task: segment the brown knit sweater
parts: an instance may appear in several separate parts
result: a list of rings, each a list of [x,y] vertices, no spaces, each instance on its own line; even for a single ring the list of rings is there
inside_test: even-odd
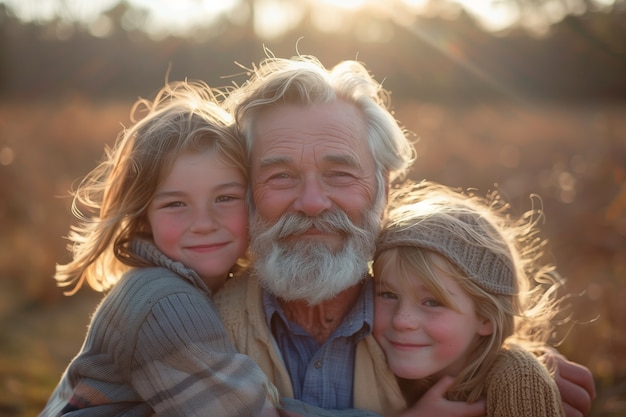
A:
[[[559,392],[554,379],[534,355],[520,348],[512,347],[501,352],[487,378],[486,385],[487,417],[564,417],[565,415]]]

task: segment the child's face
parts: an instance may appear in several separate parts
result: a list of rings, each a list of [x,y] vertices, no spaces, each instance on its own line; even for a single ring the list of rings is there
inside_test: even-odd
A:
[[[170,258],[181,263],[197,272],[212,290],[218,289],[223,283],[230,269],[247,248],[248,240],[248,214],[245,202],[246,184],[244,177],[238,170],[222,163],[214,152],[205,152],[201,154],[182,154],[175,161],[171,171],[157,190],[148,210],[148,217],[156,246]]]
[[[492,327],[490,322],[477,317],[472,299],[450,276],[438,270],[438,275],[458,308],[458,312],[439,303],[421,282],[418,276],[408,278],[399,276],[399,271],[391,264],[383,266],[375,264],[374,271],[376,280],[374,336],[385,352],[390,368],[397,376],[408,379],[419,379],[432,376],[437,379],[445,375],[457,376],[466,364],[469,351],[479,337],[491,334]],[[441,256],[432,253],[432,259],[436,264],[445,262]]]

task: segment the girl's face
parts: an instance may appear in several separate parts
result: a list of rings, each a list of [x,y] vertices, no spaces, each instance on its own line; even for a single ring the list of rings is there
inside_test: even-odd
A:
[[[491,334],[493,329],[491,322],[477,317],[472,299],[452,278],[435,267],[438,275],[459,311],[443,306],[422,284],[419,276],[401,277],[395,266],[388,264],[383,268],[375,263],[374,270],[376,281],[374,336],[385,352],[390,368],[397,376],[408,379],[419,379],[431,376],[438,379],[445,375],[457,376],[465,366],[469,352],[479,337]],[[443,266],[444,258],[434,253],[427,256],[438,266]]]
[[[248,214],[245,202],[246,182],[240,171],[224,164],[212,150],[199,154],[187,153],[181,154],[175,161],[171,170],[157,190],[148,210],[148,217],[155,244],[168,257],[196,271],[212,290],[216,290],[223,284],[230,269],[247,248],[248,242]]]

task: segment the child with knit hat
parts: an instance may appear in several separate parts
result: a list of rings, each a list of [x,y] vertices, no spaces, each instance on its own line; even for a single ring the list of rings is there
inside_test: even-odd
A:
[[[508,214],[508,207],[495,194],[485,198],[424,181],[396,192],[378,245],[373,267],[376,285],[374,335],[385,353],[390,367],[399,380],[410,405],[440,379],[453,377],[454,381],[445,396],[451,400],[476,401],[485,397],[488,416],[565,416],[556,383],[548,371],[529,350],[544,346],[552,332],[551,322],[558,311],[559,301],[554,297],[558,282],[553,266],[539,264],[543,244],[535,227],[541,216],[534,212],[515,220]]]

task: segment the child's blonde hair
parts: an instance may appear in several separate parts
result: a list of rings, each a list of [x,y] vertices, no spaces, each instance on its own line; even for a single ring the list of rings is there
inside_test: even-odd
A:
[[[554,318],[560,312],[556,291],[561,281],[553,265],[541,263],[545,242],[539,235],[537,224],[543,216],[539,210],[530,211],[520,218],[511,217],[509,208],[495,192],[485,197],[427,182],[405,186],[391,193],[390,207],[383,231],[379,239],[373,268],[381,273],[382,277],[375,277],[384,285],[385,270],[393,266],[407,283],[419,276],[428,290],[445,306],[456,309],[451,297],[437,275],[438,271],[432,261],[432,254],[436,253],[446,258],[445,274],[454,278],[473,300],[478,317],[487,319],[493,324],[493,334],[483,337],[473,346],[466,366],[447,395],[448,399],[474,402],[481,396],[486,376],[502,347],[508,343],[520,344],[531,350],[542,350],[552,335]]]
[[[201,81],[168,82],[157,94],[154,100],[140,99],[131,108],[131,121],[135,124],[121,132],[113,148],[105,148],[105,159],[83,179],[73,194],[72,212],[81,222],[70,230],[68,250],[72,253],[72,260],[66,264],[57,265],[55,278],[60,287],[74,287],[67,294],[74,294],[85,282],[96,291],[105,291],[114,285],[129,267],[148,266],[146,261],[132,252],[129,245],[136,237],[151,238],[147,217],[147,210],[159,185],[169,172],[177,156],[187,152],[199,153],[211,151],[216,153],[224,163],[237,169],[247,178],[246,159],[242,141],[236,133],[230,115],[219,104],[215,92]]]

